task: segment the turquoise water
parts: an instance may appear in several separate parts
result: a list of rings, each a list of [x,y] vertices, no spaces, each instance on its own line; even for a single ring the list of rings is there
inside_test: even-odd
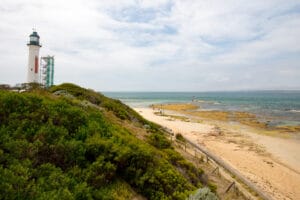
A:
[[[104,92],[105,95],[119,100],[132,107],[146,107],[152,104],[171,103],[192,102],[198,105],[205,110],[245,111],[256,114],[262,121],[269,121],[275,125],[300,125],[300,91],[245,91],[241,92]]]

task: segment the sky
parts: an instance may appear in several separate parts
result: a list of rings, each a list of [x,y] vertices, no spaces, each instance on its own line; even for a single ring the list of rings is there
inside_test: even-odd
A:
[[[40,50],[40,56],[55,55],[55,84],[70,82],[99,91],[220,91],[243,90],[300,90],[300,0],[228,0],[224,1],[208,0],[66,0],[0,0],[0,84],[6,83],[11,85],[26,82],[27,73],[28,51],[27,43],[33,27],[39,33],[42,46]]]

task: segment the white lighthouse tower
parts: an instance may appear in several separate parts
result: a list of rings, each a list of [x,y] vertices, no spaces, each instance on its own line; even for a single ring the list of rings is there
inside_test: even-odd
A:
[[[30,35],[30,40],[28,44],[27,45],[29,48],[28,64],[27,81],[29,83],[35,82],[38,83],[39,81],[39,50],[41,46],[39,42],[40,37],[39,36],[36,31],[32,31],[34,32]]]

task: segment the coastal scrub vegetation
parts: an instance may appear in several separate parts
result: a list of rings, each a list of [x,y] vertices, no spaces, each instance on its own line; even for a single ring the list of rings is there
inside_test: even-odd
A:
[[[167,199],[185,199],[194,191],[210,184],[202,179],[203,171],[196,168],[175,151],[171,144],[164,135],[163,131],[159,126],[144,119],[137,113],[119,101],[108,98],[103,95],[92,90],[88,90],[72,84],[63,84],[51,88],[47,91],[36,88],[33,90],[21,93],[0,90],[0,199],[132,199],[140,194],[148,199],[162,200]],[[137,137],[138,133],[134,133],[124,125],[130,123],[146,129],[147,136],[143,139]]]

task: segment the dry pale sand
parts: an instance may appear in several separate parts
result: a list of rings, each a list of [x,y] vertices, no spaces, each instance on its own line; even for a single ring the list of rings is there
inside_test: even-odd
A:
[[[291,199],[296,200],[300,199],[300,141],[296,140],[279,138],[256,134],[253,129],[248,129],[243,126],[234,125],[227,123],[214,123],[202,121],[201,123],[193,122],[193,119],[189,122],[167,117],[155,115],[153,110],[149,108],[136,108],[135,110],[141,114],[145,118],[149,120],[171,129],[176,133],[180,133],[187,138],[204,146],[233,167],[241,172],[242,174],[275,199]],[[221,134],[216,133],[216,127],[220,127]]]

